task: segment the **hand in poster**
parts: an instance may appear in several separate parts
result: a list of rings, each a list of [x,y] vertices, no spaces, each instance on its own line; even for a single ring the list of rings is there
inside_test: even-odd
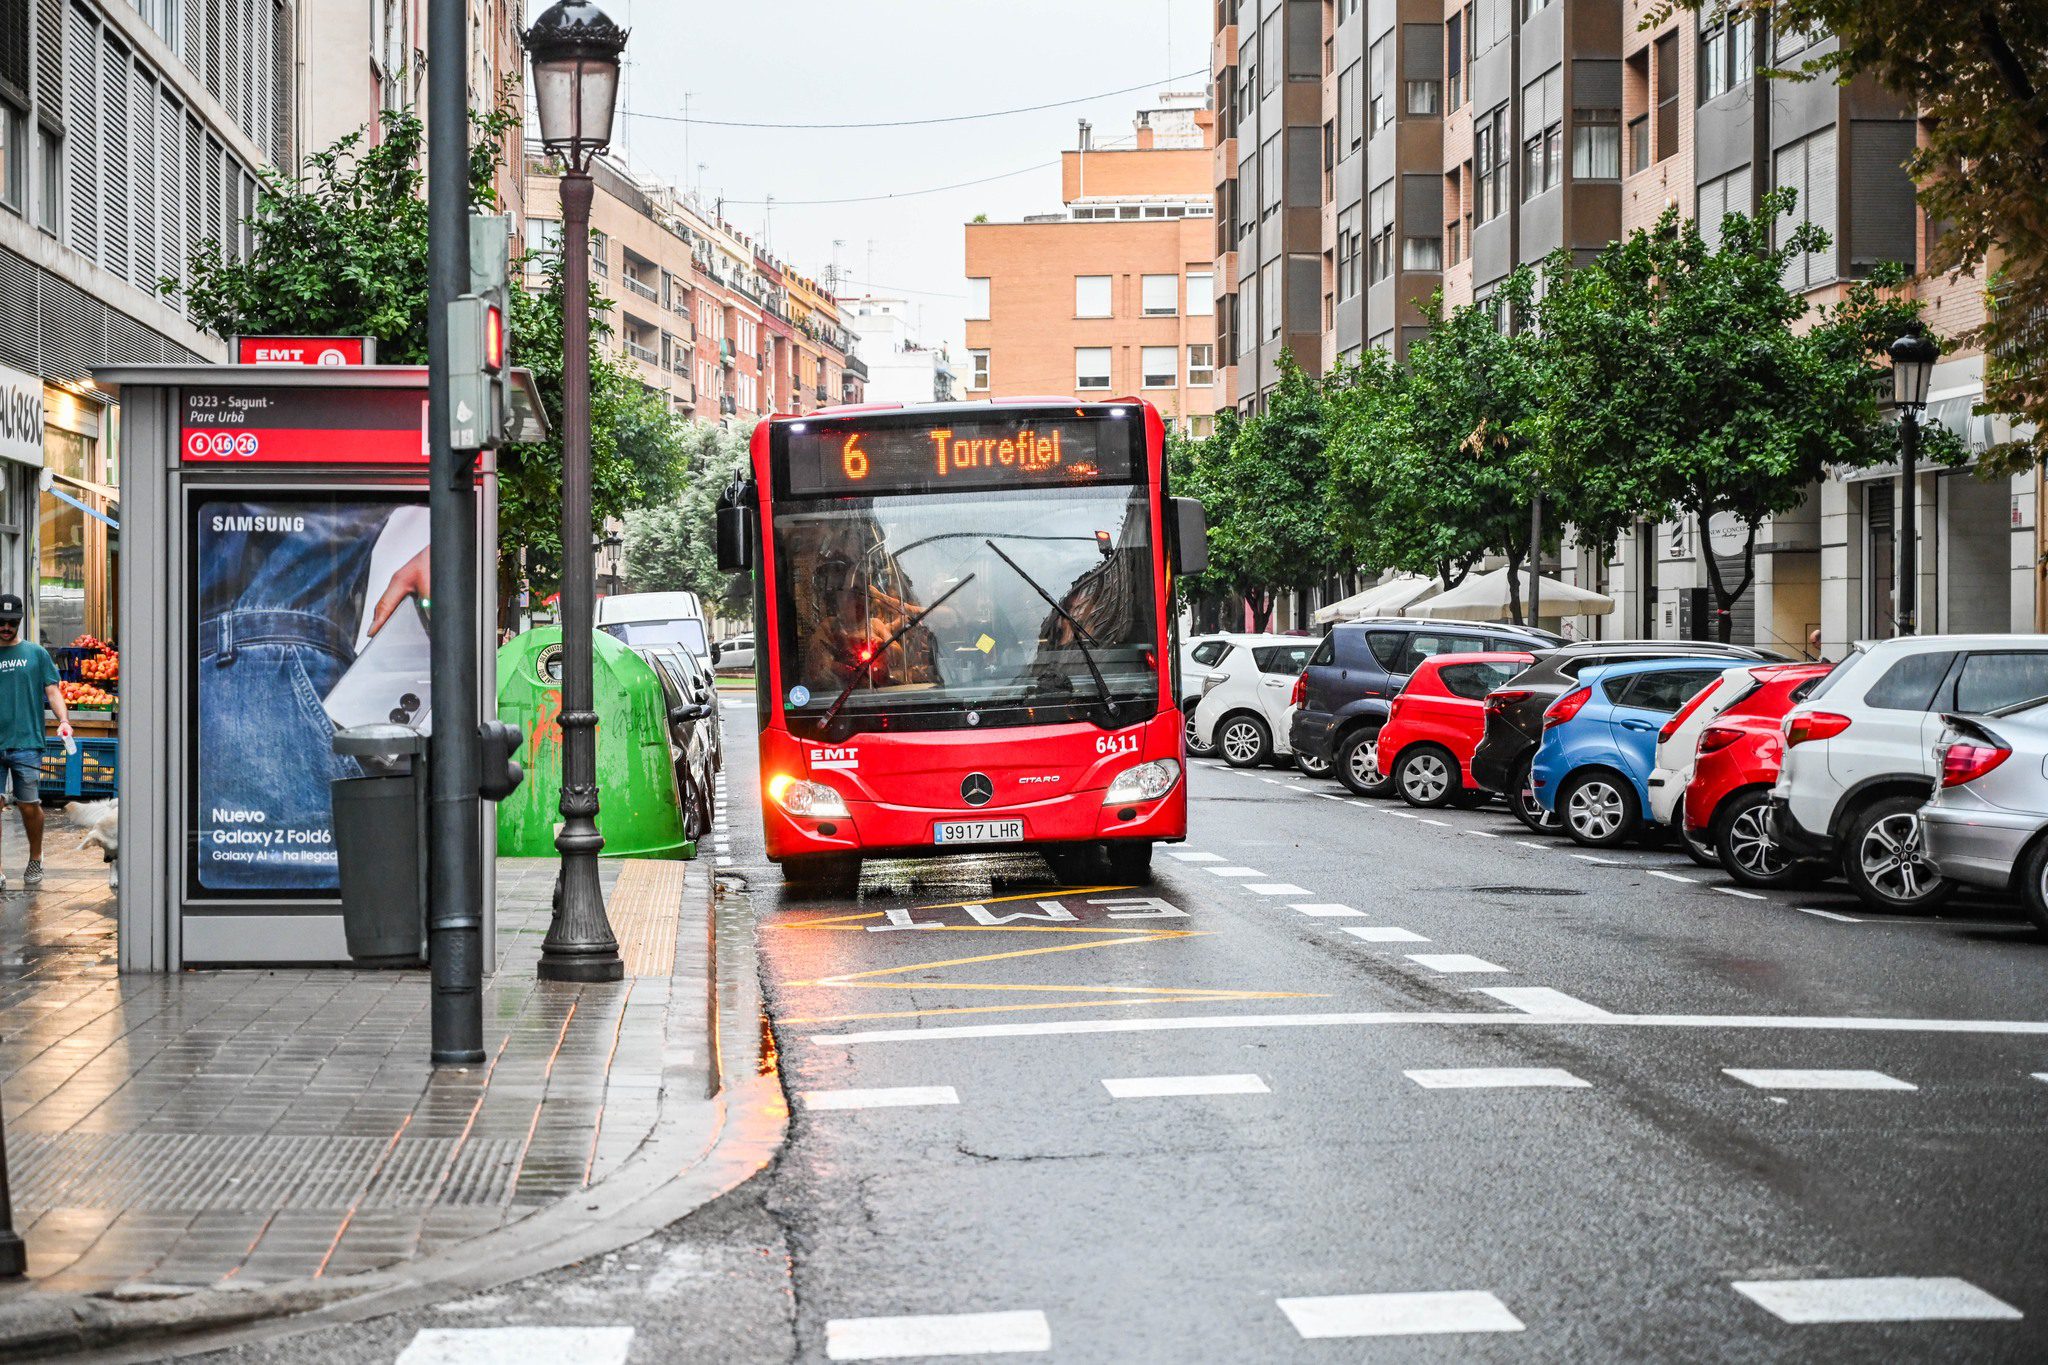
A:
[[[430,546],[423,548],[397,569],[376,604],[369,629],[372,636],[379,632],[407,595],[415,595],[424,606],[430,599]]]

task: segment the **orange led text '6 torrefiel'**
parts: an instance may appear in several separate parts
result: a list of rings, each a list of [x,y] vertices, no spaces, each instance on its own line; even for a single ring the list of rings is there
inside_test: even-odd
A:
[[[1061,432],[1056,428],[1048,435],[1040,435],[1034,428],[1024,427],[1013,437],[955,440],[951,429],[936,429],[929,434],[935,449],[937,473],[942,477],[956,471],[1002,467],[1028,472],[1039,472],[1060,467],[1064,461]]]

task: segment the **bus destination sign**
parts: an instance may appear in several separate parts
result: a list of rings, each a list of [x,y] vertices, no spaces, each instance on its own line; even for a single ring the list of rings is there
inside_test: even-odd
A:
[[[1113,419],[1027,418],[992,422],[953,422],[929,426],[856,427],[838,423],[794,424],[787,428],[788,495],[866,495],[960,489],[994,489],[1128,481],[1133,475],[1133,448],[1141,426]]]

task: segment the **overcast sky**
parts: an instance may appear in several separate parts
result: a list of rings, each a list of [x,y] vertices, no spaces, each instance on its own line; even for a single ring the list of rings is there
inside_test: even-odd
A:
[[[726,218],[759,240],[765,222],[774,254],[816,277],[836,258],[850,290],[868,282],[920,304],[926,337],[952,342],[958,362],[964,303],[962,225],[979,212],[998,220],[1058,209],[1057,165],[966,188],[884,202],[805,206],[801,201],[921,190],[1034,166],[1073,146],[1077,119],[1093,121],[1098,144],[1129,134],[1131,116],[1168,77],[1207,69],[1212,0],[599,0],[615,20],[631,28],[620,125],[613,141],[640,174],[726,196]],[[932,118],[1065,100],[1136,84],[1147,89],[1056,109],[948,125],[851,131],[738,129],[658,120],[683,115],[685,91],[693,119],[812,123]],[[1174,81],[1174,88],[1201,90],[1205,76]],[[772,222],[760,202],[773,195]]]

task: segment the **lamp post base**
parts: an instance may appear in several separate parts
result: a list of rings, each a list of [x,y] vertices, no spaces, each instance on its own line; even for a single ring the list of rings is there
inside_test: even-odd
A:
[[[581,957],[543,957],[537,966],[537,979],[549,981],[587,983],[615,982],[623,979],[623,963],[616,955],[606,957],[601,956]]]

